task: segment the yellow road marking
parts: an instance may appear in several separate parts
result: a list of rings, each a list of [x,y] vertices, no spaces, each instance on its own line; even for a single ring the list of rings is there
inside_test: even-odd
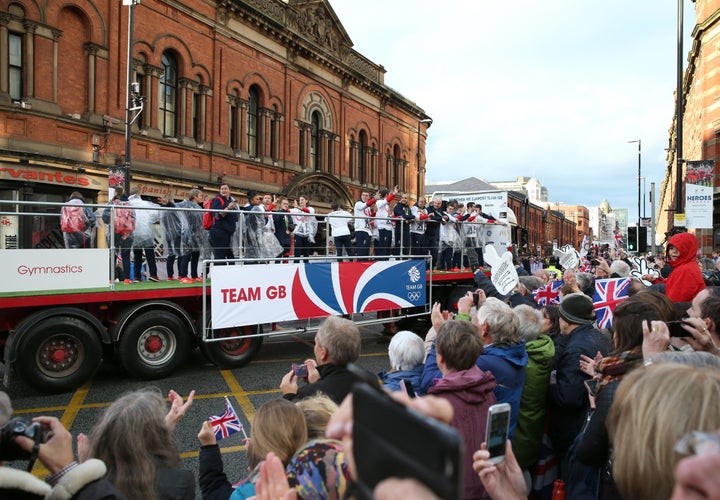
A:
[[[50,407],[33,408],[14,410],[14,413],[21,414],[41,414],[66,410],[68,406],[54,406]],[[77,404],[77,410],[96,408],[101,408],[109,406],[112,402],[102,402],[100,403],[95,403]],[[195,396],[195,400],[204,399],[212,399],[223,398],[228,395],[226,391],[221,393],[203,394]],[[260,390],[244,391],[244,394],[249,395],[261,395],[265,394],[280,393],[279,389],[273,389],[271,390]]]
[[[249,421],[252,421],[255,412],[255,408],[248,397],[248,392],[244,391],[238,381],[230,370],[224,369],[219,371],[223,377],[231,392],[239,404],[243,412]],[[276,391],[264,391],[265,393],[274,392]]]
[[[58,407],[65,410],[63,414],[59,419],[65,428],[70,430],[79,412],[83,407],[83,403],[86,398],[91,386],[91,381],[88,381],[76,391],[66,407]],[[44,467],[40,461],[37,461],[33,467],[32,474],[37,477],[41,478],[49,474],[50,471]],[[35,408],[34,413],[41,413],[48,410],[46,409],[39,411]]]

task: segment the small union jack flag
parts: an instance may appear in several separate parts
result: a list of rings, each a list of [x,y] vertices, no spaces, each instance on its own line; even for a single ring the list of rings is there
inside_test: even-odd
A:
[[[532,292],[534,300],[540,305],[544,306],[551,305],[556,305],[560,303],[560,292],[563,282],[562,280],[556,280],[543,287],[539,288]]]
[[[607,279],[596,280],[593,301],[593,305],[597,318],[597,324],[598,328],[611,328],[613,313],[617,304],[627,299],[631,281],[631,278],[613,278]]]
[[[579,270],[580,272],[591,273],[593,272],[593,267],[589,260],[587,258],[583,258],[580,263]]]
[[[212,416],[208,419],[212,426],[215,436],[218,441],[231,435],[238,432],[242,432],[245,438],[247,439],[244,429],[234,409],[226,396],[226,410],[224,414],[219,416]]]

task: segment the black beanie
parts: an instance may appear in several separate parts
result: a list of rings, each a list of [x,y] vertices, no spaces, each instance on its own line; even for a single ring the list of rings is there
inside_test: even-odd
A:
[[[559,306],[559,314],[568,323],[581,325],[592,324],[595,319],[595,314],[592,301],[589,297],[581,293],[574,293],[564,297]]]

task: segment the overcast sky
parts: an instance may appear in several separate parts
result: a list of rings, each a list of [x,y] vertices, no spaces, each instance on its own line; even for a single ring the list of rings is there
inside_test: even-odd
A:
[[[627,141],[642,139],[642,172],[648,192],[653,181],[658,192],[664,175],[668,132],[674,113],[674,92],[676,83],[677,1],[668,0],[516,0],[510,1],[468,0],[329,0],[358,52],[386,68],[385,83],[416,103],[434,120],[427,144],[427,184],[475,177],[490,181],[512,180],[521,175],[535,176],[548,188],[551,202],[597,206],[605,197],[613,208],[628,208],[630,222],[637,219],[637,145]],[[685,0],[684,61],[691,46],[689,35],[695,23],[694,3]],[[646,214],[650,216],[649,196]]]

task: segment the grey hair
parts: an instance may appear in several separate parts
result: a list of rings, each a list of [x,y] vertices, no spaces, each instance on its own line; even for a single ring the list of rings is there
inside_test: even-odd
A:
[[[349,363],[357,360],[361,351],[361,337],[357,325],[353,322],[347,319],[337,316],[328,316],[320,325],[316,334],[317,339],[319,344],[327,349],[329,357],[333,364],[340,366],[345,366]]]
[[[489,328],[491,336],[494,342],[516,342],[519,325],[519,320],[517,314],[505,303],[494,297],[489,297],[476,313],[476,318],[479,325],[487,324]]]
[[[629,265],[625,261],[621,260],[614,260],[610,265],[610,270],[611,274],[616,274],[621,277],[629,277],[631,269]]]
[[[522,304],[513,308],[513,311],[517,314],[519,321],[519,326],[517,334],[518,340],[521,342],[529,342],[537,339],[541,333],[543,318],[541,311],[526,304]]]
[[[591,273],[583,272],[575,272],[575,279],[578,286],[582,291],[588,290],[592,286],[593,282],[593,276]]]
[[[388,354],[390,361],[391,369],[399,371],[406,371],[414,368],[424,362],[425,354],[424,342],[421,337],[410,331],[405,330],[397,333],[391,339],[388,349]]]
[[[519,284],[523,287],[529,292],[536,290],[544,285],[544,282],[539,277],[535,276],[519,276]]]
[[[675,363],[689,365],[697,368],[714,369],[716,370],[720,369],[720,358],[708,352],[698,351],[666,351],[652,356],[652,363]]]

